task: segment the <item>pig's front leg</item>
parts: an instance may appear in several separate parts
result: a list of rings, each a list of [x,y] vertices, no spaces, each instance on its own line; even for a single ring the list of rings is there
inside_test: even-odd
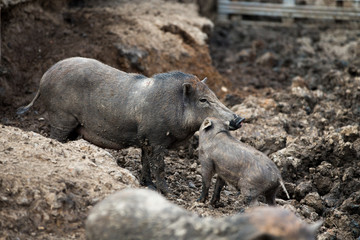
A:
[[[213,163],[207,163],[203,161],[199,161],[201,162],[202,180],[202,192],[198,200],[196,201],[200,202],[205,203],[206,199],[207,201],[210,186],[211,182],[211,180],[214,174],[214,170]]]
[[[156,188],[151,178],[150,161],[150,157],[152,152],[152,148],[147,146],[143,147],[142,148],[142,153],[141,160],[142,166],[141,175],[141,179],[140,181],[141,185],[149,187],[151,189],[155,190]]]

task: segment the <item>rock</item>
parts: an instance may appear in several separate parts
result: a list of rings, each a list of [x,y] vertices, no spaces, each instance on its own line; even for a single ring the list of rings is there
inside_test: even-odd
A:
[[[340,207],[341,210],[350,214],[356,214],[360,212],[360,191],[359,191],[352,193],[350,197],[343,201],[343,202]]]
[[[330,176],[332,175],[331,173],[331,169],[332,171],[333,167],[329,162],[323,161],[316,169],[316,171],[320,173],[321,175],[326,176]]]
[[[130,239],[156,239],[160,240],[165,239],[221,239],[259,239],[265,236],[278,239],[312,239],[317,229],[321,223],[317,223],[312,225],[307,225],[299,219],[291,212],[282,208],[266,207],[260,207],[252,209],[246,213],[220,218],[200,217],[193,213],[189,212],[170,202],[154,191],[143,189],[128,189],[118,192],[110,196],[96,205],[91,211],[86,221],[86,235],[88,240],[102,239],[102,240],[123,238]]]
[[[317,192],[313,192],[308,194],[307,194],[304,199],[301,200],[301,203],[303,203],[315,209],[317,213],[321,214],[324,208],[322,200],[320,196]]]
[[[304,205],[301,206],[301,212],[306,218],[310,218],[311,214],[315,212],[315,209],[309,206],[304,204]]]
[[[347,125],[349,126],[345,126],[340,129],[340,133],[345,142],[353,142],[359,138],[360,134],[359,129],[359,125]]]
[[[305,79],[301,78],[303,77],[297,76],[293,78],[292,81],[291,85],[291,89],[299,87],[300,88],[304,88],[309,90],[308,84],[306,83]]]
[[[191,181],[188,182],[189,187],[195,189],[196,188],[195,184]]]
[[[195,171],[197,169],[198,165],[195,161],[194,163],[190,165],[190,170]]]
[[[338,205],[339,201],[340,201],[339,196],[338,194],[330,193],[329,193],[325,195],[324,194],[323,198],[325,205],[329,207],[334,207]]]
[[[309,55],[314,55],[315,53],[315,51],[312,46],[312,40],[308,37],[301,37],[303,38],[298,38],[296,43],[300,45],[299,49],[300,51],[305,53]]]
[[[278,63],[278,58],[274,53],[270,52],[267,52],[263,54],[263,55],[256,59],[255,63],[258,65],[270,67],[275,67]]]
[[[296,186],[295,191],[296,196],[299,200],[300,199],[304,198],[307,194],[311,192],[315,189],[312,183],[312,181],[304,181],[302,182]]]
[[[345,170],[344,172],[341,180],[344,182],[345,182],[353,178],[354,174],[354,169],[351,167],[350,167],[346,169]]]
[[[326,177],[317,175],[315,176],[314,177],[314,182],[319,194],[322,195],[324,195],[328,193],[331,189],[333,185],[333,182],[331,178],[330,177]]]
[[[240,62],[248,61],[252,59],[253,57],[254,59],[254,54],[252,50],[253,49],[244,49],[242,50],[236,54],[237,61]]]

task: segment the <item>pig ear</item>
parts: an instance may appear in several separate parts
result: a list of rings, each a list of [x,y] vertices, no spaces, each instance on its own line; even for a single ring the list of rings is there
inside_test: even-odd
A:
[[[206,84],[207,78],[206,76],[201,82],[205,84]]]
[[[192,89],[192,85],[189,83],[185,83],[181,86],[183,86],[183,93],[184,101],[188,95],[189,96],[190,93]]]
[[[212,121],[209,119],[205,119],[203,126],[203,129],[209,129],[212,125]]]

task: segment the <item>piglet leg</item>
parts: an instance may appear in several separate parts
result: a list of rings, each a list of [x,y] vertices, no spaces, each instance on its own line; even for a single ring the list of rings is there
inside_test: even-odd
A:
[[[213,165],[212,163],[206,163],[202,162],[201,164],[202,172],[202,192],[198,200],[196,201],[200,202],[205,203],[206,199],[207,201],[210,186],[211,182],[211,180],[214,174]]]
[[[220,199],[220,195],[221,191],[225,184],[225,182],[221,177],[217,176],[217,178],[214,190],[213,196],[210,202],[210,204],[214,206],[218,203]]]

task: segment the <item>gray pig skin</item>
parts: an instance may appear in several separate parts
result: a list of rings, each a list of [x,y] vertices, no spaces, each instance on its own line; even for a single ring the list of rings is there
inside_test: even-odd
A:
[[[119,149],[131,146],[142,147],[142,165],[141,184],[155,188],[151,178],[150,164],[154,173],[158,190],[164,193],[168,191],[164,176],[164,151],[175,146],[191,137],[198,129],[205,118],[211,116],[230,121],[232,129],[238,129],[241,125],[240,118],[221,103],[215,95],[205,84],[205,78],[202,82],[194,75],[178,72],[160,73],[149,78],[139,74],[131,74],[123,72],[93,59],[76,57],[63,60],[55,64],[43,75],[38,92],[30,104],[18,109],[18,115],[26,112],[34,103],[36,99],[40,98],[46,110],[51,128],[50,136],[62,142],[75,137],[79,134],[85,139],[94,144],[104,148]]]
[[[229,131],[229,123],[216,118],[206,118],[202,124],[199,131],[199,159],[201,164],[202,184],[202,192],[198,201],[205,202],[207,198],[212,176],[217,173],[217,178],[214,190],[213,196],[210,202],[212,205],[216,205],[220,199],[220,194],[223,186],[228,183],[240,190],[245,197],[246,204],[257,204],[257,199],[259,195],[264,194],[267,204],[276,205],[275,198],[276,194],[280,186],[282,186],[289,199],[289,196],[285,188],[280,172],[275,164],[264,154],[254,148],[243,143],[232,136]]]
[[[94,206],[91,210],[85,224],[86,236],[88,240],[170,240],[231,240],[235,239],[250,240],[270,239],[283,240],[314,240],[316,231],[321,223],[320,222],[309,225],[299,219],[290,211],[277,207],[257,207],[243,214],[214,219],[209,217],[202,218],[197,215],[187,211],[176,205],[167,201],[164,197],[153,191],[145,189],[125,189],[109,196],[105,199]]]

